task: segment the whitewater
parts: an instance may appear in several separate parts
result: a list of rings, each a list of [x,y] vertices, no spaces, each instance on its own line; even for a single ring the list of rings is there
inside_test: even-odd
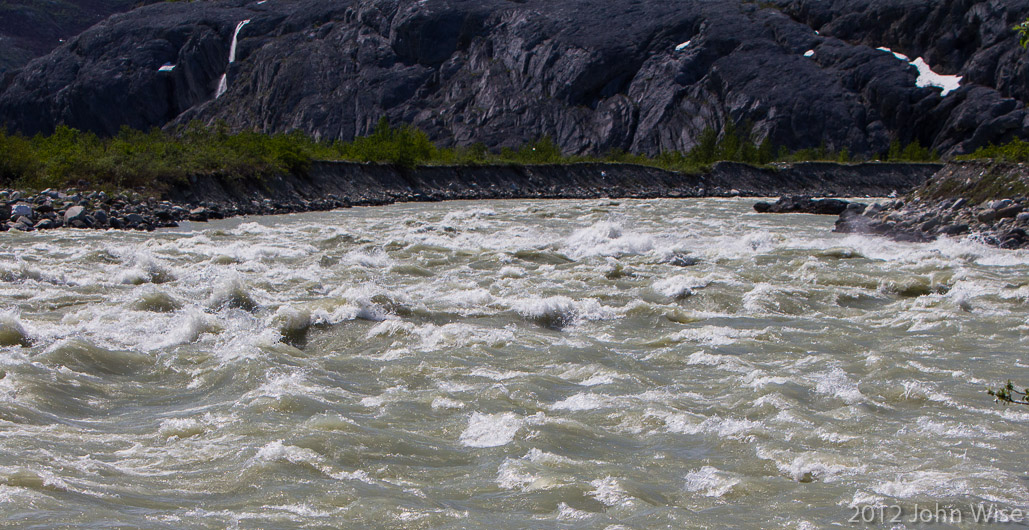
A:
[[[810,528],[843,526],[864,507],[964,506],[984,504],[1008,510],[1028,509],[1029,407],[997,405],[984,390],[1009,380],[1029,386],[1029,252],[993,249],[968,238],[914,244],[831,232],[834,217],[755,214],[750,199],[617,200],[426,202],[283,216],[239,218],[148,233],[68,230],[2,234],[0,249],[0,524],[21,528],[495,528]],[[970,520],[917,527],[973,528]]]

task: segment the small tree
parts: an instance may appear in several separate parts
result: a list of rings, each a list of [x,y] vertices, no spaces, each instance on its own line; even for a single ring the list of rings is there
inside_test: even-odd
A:
[[[996,402],[1015,404],[1029,405],[1029,389],[1024,389],[1020,391],[1016,389],[1011,381],[1008,381],[1007,384],[999,389],[988,389],[987,392],[989,395],[994,396]]]
[[[1019,24],[1011,28],[1018,33],[1019,37],[1019,44],[1024,48],[1029,47],[1029,18]]]

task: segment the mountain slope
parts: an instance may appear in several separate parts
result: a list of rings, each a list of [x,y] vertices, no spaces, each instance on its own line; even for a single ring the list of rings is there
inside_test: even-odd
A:
[[[704,128],[722,129],[728,121],[751,126],[756,137],[790,149],[820,146],[861,155],[885,151],[891,141],[918,142],[948,154],[1021,135],[1027,117],[1022,99],[1029,97],[1025,59],[1009,26],[1029,9],[1029,0],[917,2],[902,0],[740,2],[736,1],[578,0],[369,0],[236,1],[158,3],[110,18],[29,65],[0,87],[0,120],[25,133],[47,132],[60,123],[111,135],[123,124],[138,128],[175,126],[195,119],[211,123],[223,119],[231,128],[276,131],[299,129],[323,138],[349,139],[369,132],[381,116],[415,124],[443,144],[512,146],[549,134],[567,153],[597,153],[617,149],[645,153],[692,148]],[[943,96],[939,87],[919,87],[920,70],[878,46],[924,58],[937,74],[963,75],[962,87]],[[247,19],[239,31],[235,63],[228,62],[235,29]],[[217,98],[223,73],[226,92]]]
[[[73,37],[85,29],[103,20],[114,13],[126,11],[142,3],[138,0],[5,0],[0,3],[0,75],[9,70],[20,68],[34,58],[48,53],[65,40]]]

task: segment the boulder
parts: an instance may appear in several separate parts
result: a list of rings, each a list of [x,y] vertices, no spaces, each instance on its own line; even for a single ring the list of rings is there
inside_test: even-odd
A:
[[[196,222],[207,222],[211,217],[211,212],[206,208],[202,207],[198,207],[189,211],[188,216],[188,220]]]
[[[18,217],[25,216],[25,217],[32,218],[34,214],[32,206],[28,204],[23,202],[19,202],[14,205],[11,209],[10,217],[17,219]]]
[[[32,226],[31,221],[24,217],[23,216],[16,221],[8,223],[8,227],[13,230],[28,232],[33,230],[33,224]]]
[[[87,216],[87,212],[83,206],[72,206],[67,209],[64,214],[64,224],[71,226],[75,226],[76,221],[83,224],[85,223]]]
[[[1006,206],[996,210],[996,218],[999,219],[1014,218],[1023,211],[1022,205],[1018,204],[1010,204]]]
[[[954,236],[964,234],[969,232],[969,225],[961,223],[962,224],[953,224],[945,226],[939,229],[938,233],[945,235]]]

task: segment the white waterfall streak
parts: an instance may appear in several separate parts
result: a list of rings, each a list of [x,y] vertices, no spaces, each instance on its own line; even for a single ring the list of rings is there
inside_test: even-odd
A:
[[[237,26],[234,33],[230,46],[229,63],[235,62],[237,46],[238,42],[238,36],[242,29],[246,24],[250,23],[251,19],[247,19],[240,22]]]
[[[230,65],[235,62],[238,41],[238,37],[243,27],[251,21],[249,19],[239,22],[236,26],[230,46],[228,62]],[[227,72],[221,76],[216,92],[216,98],[221,97],[227,90]]]

